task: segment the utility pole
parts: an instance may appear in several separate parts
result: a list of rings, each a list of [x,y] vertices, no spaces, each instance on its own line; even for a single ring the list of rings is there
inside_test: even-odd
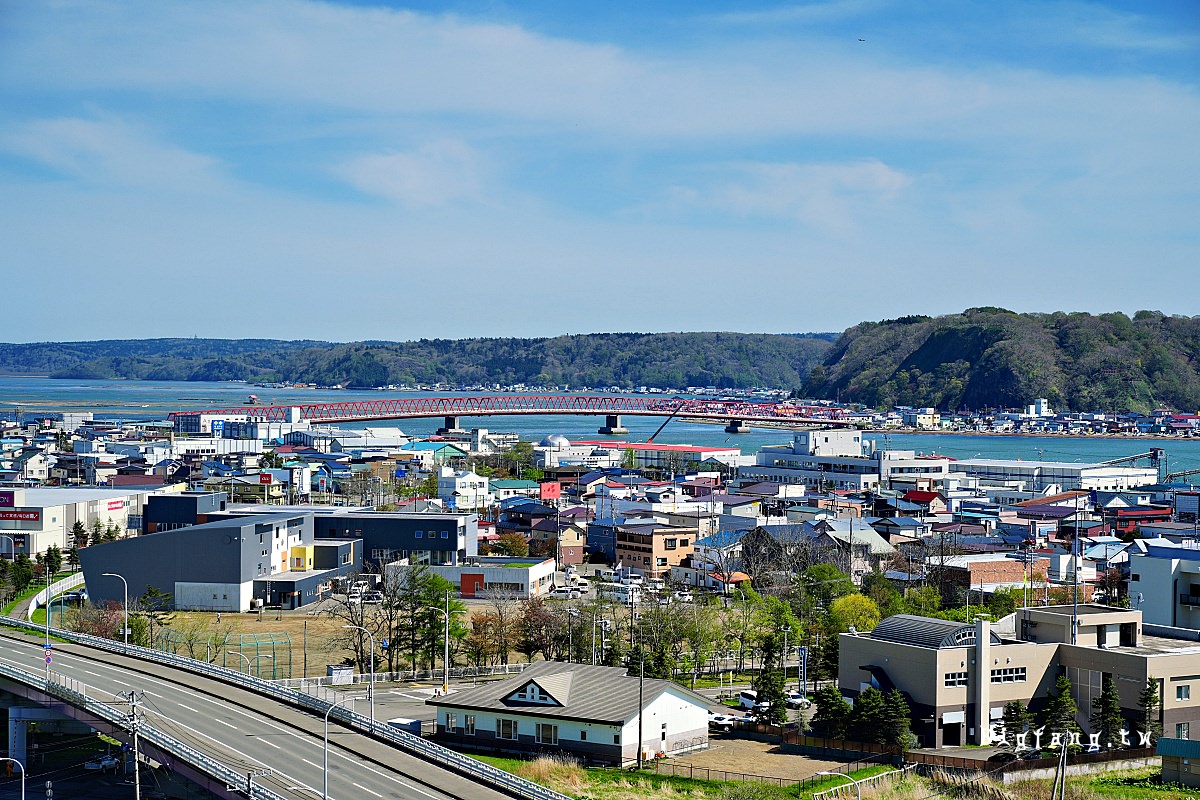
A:
[[[118,693],[118,697],[129,704],[130,708],[127,724],[131,733],[134,771],[135,800],[141,800],[140,785],[139,730],[138,707],[142,699],[142,693],[131,690],[124,693]]]

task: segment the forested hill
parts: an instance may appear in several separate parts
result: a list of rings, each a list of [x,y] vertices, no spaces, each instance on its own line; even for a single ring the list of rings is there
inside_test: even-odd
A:
[[[368,342],[344,344],[306,341],[182,339],[127,340],[66,343],[0,344],[0,374],[41,375],[81,379],[224,380],[279,381],[372,387],[394,384],[479,384],[483,383],[586,386],[657,387],[714,386],[733,389],[760,386],[800,388],[811,367],[821,361],[837,334],[619,333],[578,335],[536,339],[423,340],[410,342]]]
[[[1158,312],[1140,311],[1131,318],[1119,313],[1096,315],[1081,313],[1020,314],[997,308],[975,308],[958,315],[937,317],[913,316],[879,322],[864,322],[846,331],[811,374],[803,392],[812,396],[889,408],[897,404],[953,410],[961,408],[1021,407],[1042,396],[1058,410],[1147,411],[1160,405],[1195,412],[1200,405],[1200,317],[1166,316]]]

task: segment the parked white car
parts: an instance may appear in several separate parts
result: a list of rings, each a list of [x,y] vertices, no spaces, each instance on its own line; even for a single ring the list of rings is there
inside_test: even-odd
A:
[[[812,705],[811,701],[798,691],[787,693],[785,701],[788,708],[799,709],[807,708]]]

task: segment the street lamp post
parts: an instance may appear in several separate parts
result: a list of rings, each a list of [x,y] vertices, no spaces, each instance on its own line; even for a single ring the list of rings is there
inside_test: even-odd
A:
[[[124,615],[123,638],[124,644],[128,646],[129,628],[129,621],[128,584],[127,580],[122,576],[116,573],[107,573],[102,573],[103,576],[115,577],[122,580],[124,591]]]
[[[574,659],[573,640],[573,620],[579,616],[579,610],[571,608],[567,610],[568,616],[568,628],[569,636],[568,657],[568,661],[573,663]]]
[[[21,800],[25,800],[26,794],[26,777],[25,768],[21,761],[14,758],[6,757],[0,757],[0,762],[9,762],[17,765],[21,772]]]
[[[368,698],[370,705],[370,716],[373,729],[375,721],[374,692],[373,686],[375,681],[375,642],[373,634],[366,627],[355,625],[344,625],[343,628],[359,630],[367,634],[371,643],[370,662],[370,674],[368,686]]]
[[[269,654],[260,654],[251,659],[242,653],[238,652],[234,653],[246,662],[246,673],[248,677],[251,673],[251,667],[261,659],[274,659],[273,655]]]
[[[852,782],[855,786],[858,800],[862,800],[861,787],[860,781],[845,774],[841,773],[826,771],[817,771],[815,775],[823,775],[843,778]]]
[[[323,787],[322,796],[323,800],[328,800],[329,796],[328,791],[328,782],[329,772],[328,763],[329,741],[329,718],[333,710],[341,704],[354,699],[348,696],[333,703],[327,710],[324,716],[324,737],[323,760]]]
[[[445,609],[430,606],[429,609],[443,614],[445,626],[444,639],[444,674],[442,692],[444,694],[448,693],[448,685],[450,669],[450,656],[449,651],[451,611],[449,607],[450,597],[450,593],[448,590],[445,595]],[[461,613],[460,609],[452,613]]]

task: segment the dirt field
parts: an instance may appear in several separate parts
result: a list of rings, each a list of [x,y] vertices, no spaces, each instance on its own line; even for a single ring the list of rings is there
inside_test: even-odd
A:
[[[781,778],[797,781],[811,776],[820,770],[834,770],[844,765],[840,762],[826,761],[799,755],[782,753],[777,744],[737,738],[715,736],[710,738],[710,745],[707,750],[670,759],[669,763],[677,765],[691,765],[696,768],[695,777],[700,778],[708,777],[700,772],[701,768]]]
[[[291,641],[291,664],[290,675],[282,656],[278,668],[272,676],[270,661],[257,664],[263,677],[294,678],[304,677],[305,649],[307,653],[308,676],[325,676],[327,664],[339,663],[351,653],[335,645],[335,640],[346,633],[341,628],[341,622],[324,616],[310,616],[301,612],[279,612],[267,609],[260,615],[256,613],[222,613],[218,624],[216,614],[203,612],[176,612],[169,628],[178,633],[194,626],[213,633],[229,631],[236,634],[256,634],[262,636],[273,634],[287,634]],[[233,655],[227,666],[243,668],[246,664]]]

